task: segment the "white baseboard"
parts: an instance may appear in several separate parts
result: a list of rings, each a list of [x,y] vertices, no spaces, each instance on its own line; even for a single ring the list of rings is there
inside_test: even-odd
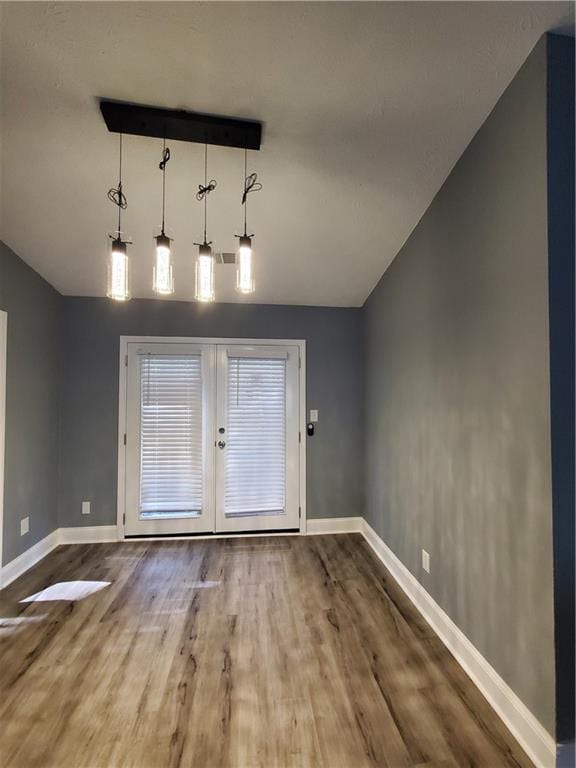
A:
[[[367,522],[361,517],[309,519],[307,523],[307,535],[331,534],[361,532],[372,549],[399,585],[481,691],[529,756],[539,768],[554,768],[556,760],[556,743],[552,737],[458,627],[448,616]],[[116,525],[61,528],[56,530],[2,568],[0,572],[0,587],[5,587],[36,564],[60,544],[104,543],[118,541]]]
[[[100,526],[88,526],[59,528],[59,544],[104,543],[118,541],[117,529],[117,525],[104,525]]]
[[[362,532],[363,517],[349,517],[347,518],[334,518],[312,519],[308,518],[306,534],[309,535],[329,534]]]
[[[0,569],[0,588],[6,587],[12,582],[35,565],[60,544],[59,531],[55,530],[17,557],[8,563]]]
[[[117,528],[115,524],[110,526],[91,526],[57,529],[4,566],[0,568],[0,588],[4,588],[35,565],[57,547],[62,544],[100,543],[117,541]]]
[[[369,545],[399,585],[477,686],[535,764],[540,768],[554,768],[556,761],[556,745],[554,739],[464,634],[442,609],[367,522],[362,519],[362,532]]]
[[[84,526],[60,528],[54,531],[29,549],[0,569],[0,588],[5,587],[35,565],[59,545],[115,542],[119,541],[116,524],[102,526]],[[307,534],[321,534],[361,532],[363,520],[360,516],[359,517],[339,518],[313,519],[307,521]],[[249,536],[278,535],[295,535],[293,534],[276,534],[270,533],[245,534]],[[225,538],[231,534],[212,535],[204,538]],[[158,540],[171,540],[165,537],[158,537]],[[147,538],[143,540],[151,541],[156,539]],[[195,539],[200,537],[190,536]]]

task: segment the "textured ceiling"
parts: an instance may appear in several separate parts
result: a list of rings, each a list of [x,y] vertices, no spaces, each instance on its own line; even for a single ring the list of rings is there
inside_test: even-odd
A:
[[[116,181],[117,138],[106,131],[96,100],[101,97],[257,119],[264,122],[263,148],[249,159],[265,188],[250,200],[249,227],[256,233],[257,289],[252,302],[356,306],[364,300],[405,241],[458,158],[542,33],[568,27],[573,4],[549,2],[229,3],[74,3],[2,3],[2,239],[64,294],[104,295],[106,236],[113,227],[115,212],[105,194]],[[160,218],[160,141],[129,136],[125,142],[125,187],[129,202],[124,229],[133,238],[133,295],[143,297],[151,294],[152,236]],[[167,183],[168,226],[175,239],[176,299],[189,299],[193,291],[193,242],[200,238],[202,206],[194,200],[194,190],[202,179],[203,150],[200,145],[173,143]],[[209,175],[219,181],[209,205],[209,232],[216,250],[233,251],[241,223],[240,195],[244,161],[240,150],[215,149],[209,153]],[[233,268],[221,266],[217,274],[217,300],[234,302]]]

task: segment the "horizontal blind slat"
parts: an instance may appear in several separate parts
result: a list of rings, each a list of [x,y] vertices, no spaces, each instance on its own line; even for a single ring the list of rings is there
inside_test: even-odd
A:
[[[197,512],[202,509],[203,485],[202,435],[202,371],[200,355],[151,355],[141,355],[141,446],[140,511],[144,513],[158,513]]]
[[[245,357],[228,356],[227,426],[225,464],[225,512],[227,516],[254,514],[281,514],[285,511],[286,479],[286,360]]]

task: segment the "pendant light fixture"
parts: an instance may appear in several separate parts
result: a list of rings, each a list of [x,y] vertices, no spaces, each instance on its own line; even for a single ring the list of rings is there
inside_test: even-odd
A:
[[[252,243],[252,235],[247,235],[247,200],[249,193],[262,190],[262,186],[257,180],[257,173],[247,174],[247,151],[245,148],[244,155],[244,187],[242,199],[242,204],[244,207],[244,235],[236,235],[239,239],[239,244],[237,260],[236,288],[240,293],[249,294],[255,292],[254,269]]]
[[[122,189],[122,133],[119,133],[119,179],[117,187],[111,188],[108,192],[108,199],[118,207],[118,217],[117,228],[114,234],[108,235],[112,241],[108,264],[108,274],[107,297],[119,301],[125,301],[130,298],[129,287],[129,258],[127,254],[127,246],[131,241],[122,238],[121,221],[121,212],[127,208],[127,201]]]
[[[214,258],[212,254],[211,241],[207,242],[207,201],[208,195],[217,187],[217,182],[213,179],[208,182],[207,177],[207,144],[205,144],[204,185],[199,185],[196,195],[196,200],[204,202],[204,236],[202,244],[194,243],[199,246],[198,256],[196,263],[196,288],[195,297],[198,302],[212,302],[215,298],[215,265]]]
[[[165,192],[166,186],[165,181],[167,164],[170,159],[170,149],[166,146],[166,142],[164,139],[162,159],[158,166],[162,172],[162,222],[160,234],[156,236],[155,240],[156,248],[155,263],[153,271],[153,290],[160,295],[168,295],[174,293],[174,288],[173,267],[171,257],[171,240],[165,233]]]

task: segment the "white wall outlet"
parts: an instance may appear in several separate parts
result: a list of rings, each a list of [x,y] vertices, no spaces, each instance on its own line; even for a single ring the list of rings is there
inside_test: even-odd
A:
[[[82,515],[89,515],[91,512],[91,502],[89,501],[82,501]]]
[[[428,552],[426,550],[422,549],[422,568],[428,573],[430,573],[430,556]]]
[[[29,531],[29,517],[26,517],[20,520],[20,528],[21,536],[22,536],[26,535]]]
[[[319,419],[319,411],[316,409],[311,409],[310,412],[310,422],[315,423],[317,423]]]

